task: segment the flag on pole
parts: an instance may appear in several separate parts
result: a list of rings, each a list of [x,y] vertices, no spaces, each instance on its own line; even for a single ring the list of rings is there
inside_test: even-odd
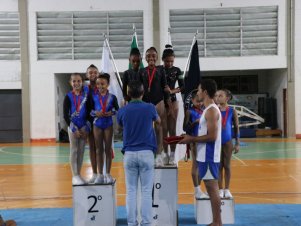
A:
[[[131,51],[134,47],[135,48],[139,49],[138,45],[137,34],[135,26],[133,25],[134,32],[133,35],[131,45]],[[140,64],[140,68],[144,68],[144,66],[142,60],[141,60]],[[132,67],[131,63],[129,61],[129,69],[133,68]]]
[[[184,77],[185,87],[184,100],[184,104],[181,97],[177,98],[179,101],[179,106],[185,106],[185,109],[179,107],[179,111],[177,123],[177,129],[176,134],[181,134],[185,133],[182,126],[183,124],[184,114],[184,110],[188,108],[190,106],[191,98],[191,94],[193,90],[197,89],[200,82],[201,78],[199,63],[198,46],[197,42],[194,36],[194,40],[192,43],[191,51],[189,54],[186,68],[188,67],[188,72],[187,76]],[[176,149],[175,157],[176,161],[183,160],[186,154],[186,145],[178,145],[177,144]],[[185,76],[185,72],[184,70],[184,74]]]
[[[112,60],[113,61],[112,57],[110,57],[110,51],[109,47],[106,42],[106,40],[105,39],[103,46],[102,58],[101,65],[101,71],[102,73],[106,73],[110,75],[110,81],[109,92],[115,95],[117,98],[119,105],[120,106],[121,106],[121,102],[123,98],[121,87],[121,86],[118,81],[114,68]]]
[[[134,48],[138,48],[137,34],[135,30],[132,38],[131,49]]]
[[[193,90],[197,89],[199,84],[200,84],[201,78],[200,68],[199,61],[198,44],[196,39],[195,41],[192,48],[190,57],[189,62],[189,68],[187,76],[184,77],[185,88],[184,99],[185,108],[187,109],[189,107],[191,100],[191,95]]]

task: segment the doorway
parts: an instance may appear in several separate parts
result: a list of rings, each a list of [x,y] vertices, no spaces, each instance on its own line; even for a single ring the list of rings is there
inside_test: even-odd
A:
[[[21,142],[23,141],[22,120],[22,103],[21,90],[0,90],[0,102],[2,106],[1,105],[0,112],[0,143],[4,143]]]

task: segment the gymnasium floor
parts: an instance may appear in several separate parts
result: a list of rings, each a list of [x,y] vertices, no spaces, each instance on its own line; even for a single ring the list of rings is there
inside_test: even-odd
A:
[[[34,144],[0,144],[0,214],[8,216],[18,215],[18,213],[28,211],[32,208],[66,208],[69,212],[72,205],[72,196],[71,175],[69,165],[69,144],[43,143]],[[240,152],[233,156],[231,190],[238,208],[236,215],[245,208],[253,207],[257,210],[271,210],[276,207],[301,211],[301,169],[301,141],[293,139],[270,139],[243,139]],[[179,204],[185,204],[180,206],[181,210],[185,215],[185,208],[190,208],[193,203],[193,189],[190,174],[191,161],[179,163],[179,196]],[[120,142],[115,142],[116,157],[112,168],[112,175],[117,178],[117,199],[118,206],[125,206],[125,198],[124,176],[122,164],[122,156],[119,151]],[[86,149],[85,162],[82,172],[85,178],[89,178],[92,174]],[[301,223],[294,221],[297,223],[284,225],[301,225]],[[123,207],[119,207],[119,211],[124,211]],[[258,225],[276,225],[263,223]],[[52,226],[61,224],[48,224]],[[193,224],[179,224],[183,225],[195,225]],[[268,205],[258,205],[256,204],[270,204]],[[18,225],[27,225],[22,223]]]

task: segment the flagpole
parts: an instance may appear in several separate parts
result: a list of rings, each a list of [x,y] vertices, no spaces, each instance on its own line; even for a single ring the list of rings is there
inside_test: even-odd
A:
[[[192,51],[193,46],[196,40],[196,36],[198,35],[198,30],[197,30],[194,36],[191,47],[189,53],[187,61],[184,72],[184,76],[183,77],[185,78],[187,71],[188,66],[189,64]]]
[[[110,53],[113,64],[114,67],[117,74],[117,76],[116,76],[120,87],[122,91],[122,86],[123,86],[120,76],[119,72],[115,63],[115,62],[110,46],[107,38],[105,34],[104,33],[105,42],[109,50],[109,54]]]
[[[170,27],[168,27],[168,45],[169,43],[172,47],[171,36]]]

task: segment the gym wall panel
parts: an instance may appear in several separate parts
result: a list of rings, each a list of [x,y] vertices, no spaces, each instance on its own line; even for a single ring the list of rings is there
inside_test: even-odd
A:
[[[238,1],[232,0],[227,1],[205,0],[200,1],[196,0],[179,1],[163,0],[160,3],[160,13],[161,49],[168,41],[168,28],[170,28],[171,40],[175,50],[177,65],[181,68],[185,68],[187,60],[189,49],[195,33],[198,31],[197,39],[199,44],[200,66],[202,71],[242,70],[287,68],[286,45],[286,0],[269,0],[265,1],[257,0],[252,1],[242,0]]]

